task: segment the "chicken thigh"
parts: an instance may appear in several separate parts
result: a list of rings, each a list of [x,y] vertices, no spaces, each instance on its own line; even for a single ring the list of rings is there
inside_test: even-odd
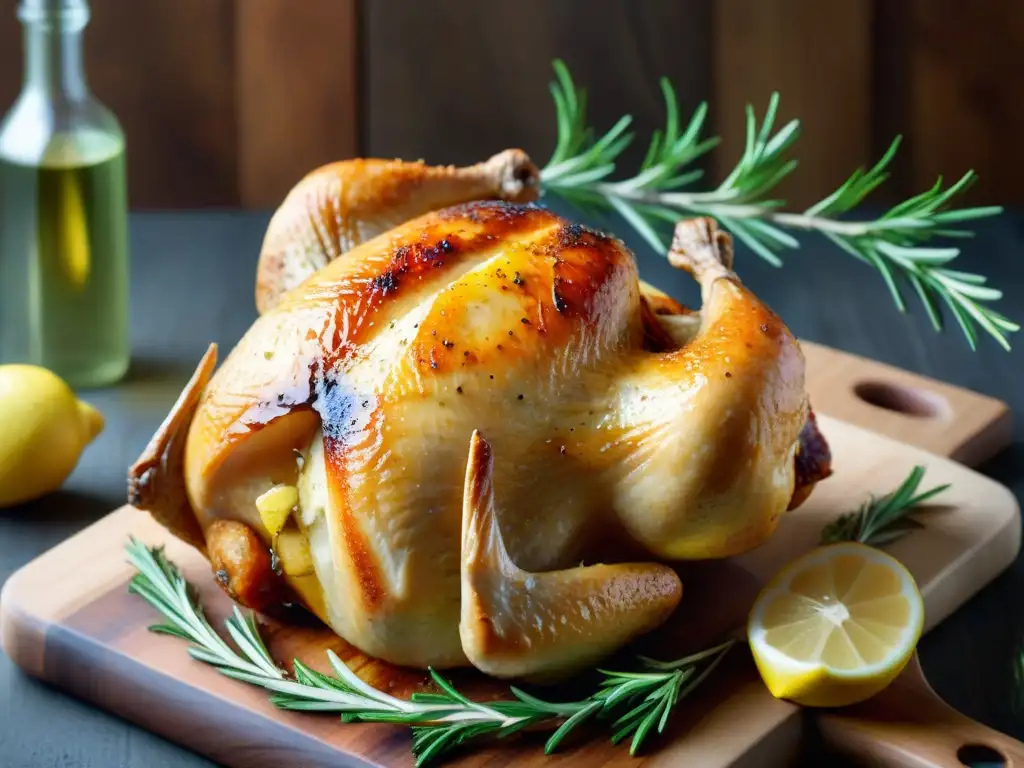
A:
[[[780,319],[744,287],[732,270],[731,240],[708,218],[679,223],[668,259],[700,282],[703,305],[699,313],[683,313],[640,283],[634,257],[621,242],[532,205],[487,201],[450,206],[415,217],[357,245],[340,258],[332,253],[296,287],[265,290],[262,314],[215,373],[212,347],[165,423],[130,474],[130,499],[205,552],[231,595],[260,611],[292,599],[303,603],[347,641],[376,658],[416,667],[472,666],[499,677],[553,678],[592,663],[666,620],[683,589],[670,561],[726,557],[755,547],[773,533],[780,516],[828,472],[827,446],[816,432],[804,389],[804,362],[797,343]],[[299,542],[309,566],[269,569],[259,557],[259,574],[239,574],[240,552],[279,550],[279,535]],[[284,532],[267,530],[256,500],[280,486],[298,491]]]

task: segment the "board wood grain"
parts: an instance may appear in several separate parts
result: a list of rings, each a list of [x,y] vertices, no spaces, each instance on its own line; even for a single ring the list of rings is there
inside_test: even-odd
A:
[[[970,466],[978,466],[1012,443],[1012,413],[1006,404],[994,398],[870,359],[803,340],[801,345],[806,361],[806,386],[813,409]]]
[[[818,727],[828,742],[837,749],[858,755],[875,768],[959,768],[963,766],[1024,766],[1024,744],[964,716],[940,699],[925,679],[919,660],[915,655],[908,667],[891,686],[868,702],[817,718]]]
[[[6,583],[0,601],[0,639],[8,655],[31,675],[231,766],[410,765],[409,734],[405,729],[375,725],[340,725],[335,717],[283,712],[273,708],[262,691],[223,677],[188,656],[181,640],[151,634],[145,628],[159,617],[144,601],[126,592],[131,572],[122,549],[129,536],[162,546],[196,586],[214,624],[218,627],[232,605],[214,583],[208,565],[194,549],[171,537],[147,515],[127,507],[109,515],[21,569]],[[927,466],[926,484],[953,484],[923,515],[927,526],[889,549],[914,573],[925,599],[927,632],[1012,562],[1020,546],[1020,517],[1016,501],[1007,489],[959,464],[823,415],[819,422],[833,449],[836,474],[818,487],[804,506],[785,517],[777,534],[765,545],[741,558],[680,568],[686,590],[682,606],[664,627],[640,643],[645,653],[676,657],[742,624],[760,585],[792,557],[815,546],[822,526],[872,493],[884,493],[896,485],[914,463]],[[772,698],[758,679],[746,650],[738,647],[709,684],[680,706],[666,735],[639,761],[653,765],[766,766],[788,764],[798,747],[805,723],[797,707]],[[272,653],[283,664],[293,657],[326,671],[325,649],[332,648],[366,680],[402,696],[425,684],[424,674],[371,662],[322,627],[286,627],[267,621],[265,635]],[[459,762],[465,765],[513,762],[530,766],[568,760],[587,765],[637,765],[625,749],[614,747],[601,735],[574,740],[563,755],[544,757],[539,733],[467,753]],[[473,695],[497,695],[503,687],[470,672],[460,672],[453,680]]]

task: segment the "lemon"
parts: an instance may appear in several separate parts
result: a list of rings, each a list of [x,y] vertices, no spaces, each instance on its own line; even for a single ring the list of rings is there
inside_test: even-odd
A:
[[[264,525],[271,537],[275,537],[281,532],[291,515],[299,500],[298,490],[295,486],[279,484],[266,491],[257,498],[255,503],[258,512]]]
[[[40,366],[0,364],[0,507],[10,506],[34,499],[58,488],[75,467],[83,449],[103,428],[103,417],[94,407],[77,399],[70,387],[57,375]]]
[[[766,585],[753,606],[748,622],[748,641],[760,674],[773,696],[807,706],[824,707],[845,706],[865,700],[885,688],[909,662],[922,632],[924,609],[922,599],[912,576],[897,560],[877,549],[854,543],[841,543],[816,549],[787,566]]]

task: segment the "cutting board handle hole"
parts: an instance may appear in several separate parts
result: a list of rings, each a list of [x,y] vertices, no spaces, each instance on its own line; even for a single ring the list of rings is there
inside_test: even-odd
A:
[[[1006,756],[996,749],[983,744],[967,744],[960,747],[957,752],[957,758],[961,764],[970,768],[996,768],[1009,765]]]
[[[859,382],[853,388],[855,395],[863,401],[876,407],[918,418],[934,418],[947,415],[949,411],[948,401],[941,396],[924,390],[883,381],[872,380]]]

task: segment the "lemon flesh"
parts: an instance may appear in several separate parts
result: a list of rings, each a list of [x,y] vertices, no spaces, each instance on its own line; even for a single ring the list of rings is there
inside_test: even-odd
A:
[[[817,549],[790,564],[768,583],[755,603],[748,624],[748,640],[760,674],[773,695],[805,706],[826,707],[844,706],[862,701],[884,689],[904,668],[912,656],[923,627],[923,602],[913,578],[897,560],[878,550],[860,544],[842,543]]]
[[[298,489],[291,485],[278,484],[260,495],[255,502],[260,518],[271,537],[276,537],[284,528],[299,500]]]

